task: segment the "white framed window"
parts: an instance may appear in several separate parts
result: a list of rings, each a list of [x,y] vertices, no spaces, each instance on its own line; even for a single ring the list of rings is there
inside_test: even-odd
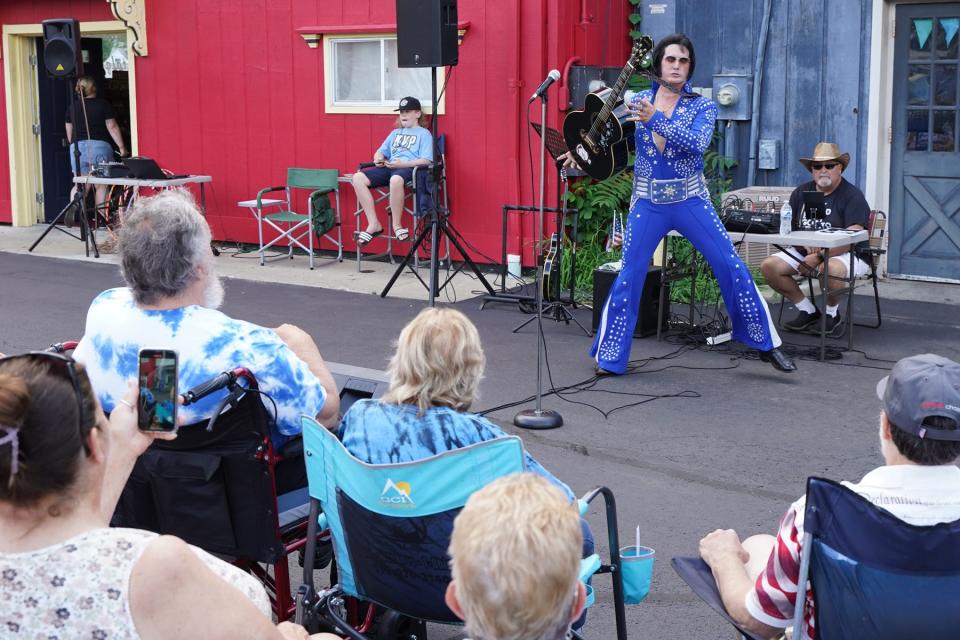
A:
[[[430,111],[431,91],[431,68],[401,68],[397,66],[397,42],[395,34],[324,35],[325,81],[325,109],[327,113],[389,113],[396,109],[400,99],[406,96],[416,96],[423,104],[425,113]],[[438,92],[442,87],[445,68],[437,68]],[[440,114],[444,112],[442,96],[437,108]]]

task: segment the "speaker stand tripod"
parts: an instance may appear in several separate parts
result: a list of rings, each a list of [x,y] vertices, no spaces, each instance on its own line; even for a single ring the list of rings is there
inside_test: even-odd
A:
[[[87,185],[74,183],[73,196],[67,204],[47,227],[38,239],[29,247],[28,252],[32,252],[39,243],[55,228],[59,231],[84,242],[85,246],[85,255],[89,258],[91,245],[96,258],[100,257],[95,238],[89,225],[86,201]],[[75,215],[79,213],[80,236],[57,226],[71,209],[75,209]],[[74,95],[71,76],[63,78],[68,86],[68,95],[70,100],[71,123],[77,123],[76,110],[77,101]],[[80,153],[78,135],[79,128],[75,125],[72,145],[73,149],[74,165],[79,173],[80,165]]]
[[[48,225],[39,238],[29,247],[28,252],[32,252],[35,248],[51,230],[55,229],[85,243],[85,255],[89,258],[91,246],[96,259],[100,257],[99,251],[92,230],[89,225],[85,203],[85,191],[78,185],[72,199],[68,203]],[[62,221],[71,209],[75,209],[75,216],[79,218],[80,234],[79,236],[57,225]]]
[[[437,66],[431,66],[432,100],[431,127],[434,149],[434,165],[429,170],[429,179],[433,188],[433,197],[429,213],[430,225],[424,225],[407,254],[397,268],[380,295],[385,298],[403,270],[409,267],[411,271],[429,292],[429,305],[434,307],[436,296],[465,266],[469,266],[480,282],[491,295],[495,295],[495,291],[474,262],[470,258],[458,239],[458,235],[449,221],[449,210],[441,210],[438,200],[439,174],[441,170],[441,160],[438,146],[437,125],[438,115]],[[460,254],[463,260],[461,265],[448,275],[443,284],[439,283],[438,255],[441,235],[444,235]],[[428,234],[430,235],[430,283],[424,282],[420,275],[410,264]]]

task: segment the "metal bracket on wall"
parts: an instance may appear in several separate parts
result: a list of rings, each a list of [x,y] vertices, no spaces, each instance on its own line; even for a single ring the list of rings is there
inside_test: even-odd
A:
[[[113,15],[125,25],[133,33],[134,39],[131,47],[137,56],[147,56],[147,40],[145,0],[105,0],[110,4]]]

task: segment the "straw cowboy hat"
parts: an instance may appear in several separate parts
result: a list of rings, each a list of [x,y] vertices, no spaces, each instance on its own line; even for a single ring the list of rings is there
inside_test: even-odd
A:
[[[800,163],[804,165],[809,172],[811,162],[827,162],[834,161],[839,162],[842,166],[842,170],[846,169],[850,159],[849,153],[841,153],[839,147],[834,143],[821,142],[816,145],[811,158],[800,158]]]

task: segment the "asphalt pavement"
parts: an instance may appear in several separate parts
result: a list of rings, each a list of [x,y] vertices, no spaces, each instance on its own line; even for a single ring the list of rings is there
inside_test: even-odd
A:
[[[736,345],[694,345],[678,334],[658,343],[653,337],[633,341],[634,373],[592,382],[591,340],[574,325],[544,320],[543,333],[548,363],[543,376],[543,407],[561,412],[565,426],[552,431],[520,431],[511,425],[516,411],[535,406],[537,334],[534,322],[515,334],[512,329],[528,318],[512,304],[489,304],[483,311],[469,292],[479,287],[468,281],[455,304],[478,325],[487,356],[487,371],[475,410],[484,411],[519,401],[518,405],[494,410],[488,415],[510,432],[521,434],[531,454],[580,494],[599,484],[611,487],[616,497],[622,544],[630,544],[639,525],[642,544],[656,548],[657,560],[651,594],[644,603],[627,609],[630,638],[730,638],[732,633],[676,576],[668,564],[671,556],[695,554],[699,538],[715,528],[735,528],[742,536],[774,531],[785,508],[802,493],[809,475],[856,480],[879,463],[877,382],[898,358],[929,351],[960,361],[960,318],[957,285],[897,284],[906,293],[884,301],[881,329],[856,328],[853,351],[844,351],[846,340],[830,340],[833,359],[822,363],[810,358],[813,336],[784,335],[786,348],[798,357],[799,371],[782,374]],[[425,297],[417,284],[409,297],[380,296],[330,288],[228,278],[223,312],[271,327],[289,321],[313,334],[326,360],[374,369],[384,369],[399,329],[423,307]],[[115,263],[6,253],[0,245],[0,352],[18,352],[83,335],[85,310],[96,293],[122,283]],[[588,638],[615,638],[608,577],[596,577],[597,599],[587,626]],[[588,515],[602,550],[606,547],[603,515],[596,508]],[[459,638],[456,630],[431,630],[431,638]],[[589,328],[590,311],[580,308],[573,313]],[[858,311],[868,309],[873,299],[857,295]],[[228,258],[221,258],[222,272],[230,273]],[[560,394],[547,393],[551,387],[568,389]]]

